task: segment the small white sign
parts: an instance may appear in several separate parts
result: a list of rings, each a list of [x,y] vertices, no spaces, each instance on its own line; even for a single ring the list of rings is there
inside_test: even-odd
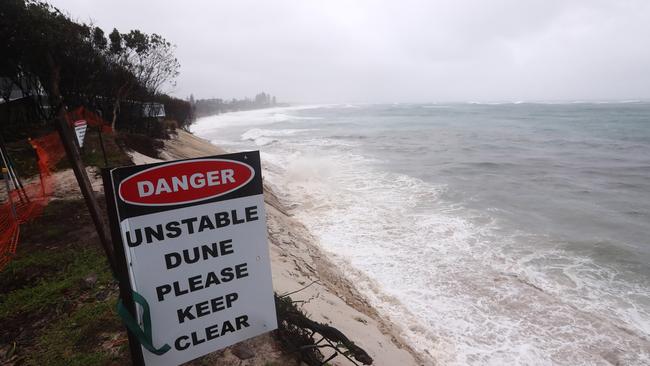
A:
[[[249,338],[277,328],[266,226],[266,220],[258,151],[220,156],[114,169],[110,171],[122,243],[125,253],[132,289],[144,297],[149,305],[152,325],[152,343],[156,348],[168,344],[171,348],[160,356],[141,348],[147,365],[177,365]]]
[[[79,146],[79,147],[83,147],[84,140],[87,128],[87,122],[84,120],[78,120],[74,122],[74,128],[77,139]]]

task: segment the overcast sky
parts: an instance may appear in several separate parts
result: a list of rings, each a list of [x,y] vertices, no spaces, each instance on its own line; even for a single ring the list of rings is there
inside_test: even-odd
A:
[[[148,33],[158,33],[176,44],[181,73],[171,93],[184,98],[193,93],[196,98],[219,97],[225,98],[251,96],[260,91],[272,93],[283,102],[404,102],[536,100],[609,100],[650,99],[650,1],[646,0],[548,0],[532,1],[517,0],[373,1],[335,0],[311,1],[299,0],[221,1],[51,0],[53,4],[81,21],[93,21],[108,33],[114,27],[123,32],[136,28]]]

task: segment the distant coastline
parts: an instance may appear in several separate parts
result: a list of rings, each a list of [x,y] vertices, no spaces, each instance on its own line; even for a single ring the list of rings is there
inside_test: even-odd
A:
[[[189,101],[193,109],[195,118],[206,117],[225,113],[279,107],[288,107],[290,104],[278,102],[276,97],[265,92],[261,92],[252,98],[248,98],[238,99],[234,98],[230,99],[215,98],[203,99],[194,99],[193,95],[190,96]]]

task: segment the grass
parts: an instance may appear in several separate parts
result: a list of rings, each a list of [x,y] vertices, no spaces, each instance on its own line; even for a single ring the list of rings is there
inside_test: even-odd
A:
[[[113,301],[107,301],[94,304],[84,304],[70,314],[63,317],[46,328],[36,342],[35,351],[30,354],[26,361],[27,365],[103,365],[120,358],[109,348],[98,348],[96,344],[104,342],[111,343],[112,339],[111,331],[118,332],[122,329],[119,321],[115,318]],[[126,352],[126,343],[123,342],[118,351]]]
[[[94,248],[80,249],[75,248],[62,251],[51,256],[40,253],[32,257],[26,257],[26,261],[30,262],[30,267],[18,260],[9,266],[28,268],[45,268],[51,267],[57,263],[52,261],[59,259],[60,270],[53,274],[39,278],[30,285],[17,289],[6,294],[0,295],[0,319],[11,317],[24,313],[41,311],[47,307],[55,307],[60,306],[69,300],[73,301],[79,294],[79,285],[85,277],[94,273],[98,275],[97,285],[104,286],[112,282],[112,277],[108,269],[108,265],[102,253]],[[23,273],[15,268],[8,268],[8,279],[3,278],[3,282],[11,281],[12,273],[14,277]]]
[[[42,216],[25,225],[16,256],[0,274],[0,323],[4,331],[0,334],[0,349],[15,349],[9,357],[0,354],[0,364],[9,363],[32,365],[96,365],[128,363],[128,352],[125,331],[115,311],[118,290],[103,252],[92,229],[92,223],[87,213],[83,200],[58,200],[50,203]],[[92,274],[98,280],[92,285],[83,280]]]

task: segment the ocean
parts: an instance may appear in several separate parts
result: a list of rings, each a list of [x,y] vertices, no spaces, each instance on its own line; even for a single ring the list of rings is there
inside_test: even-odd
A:
[[[225,114],[198,119],[191,132],[229,150],[261,150],[266,183],[271,185],[293,215],[311,231],[323,249],[383,316],[401,327],[404,338],[419,352],[443,365],[650,365],[650,103],[633,102],[625,103],[564,103],[324,105],[277,108]]]

